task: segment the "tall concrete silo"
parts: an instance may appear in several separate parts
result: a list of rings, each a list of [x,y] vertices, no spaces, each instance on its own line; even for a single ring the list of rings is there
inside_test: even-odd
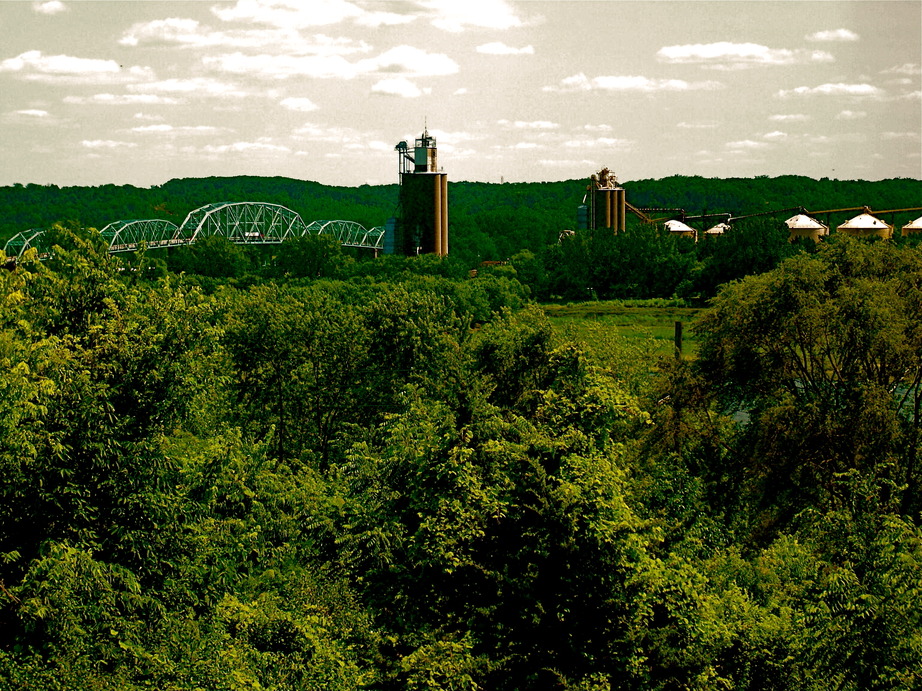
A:
[[[415,141],[412,152],[407,142],[402,141],[395,148],[399,157],[399,179],[400,183],[398,219],[388,225],[386,233],[391,232],[392,240],[385,236],[385,246],[391,248],[393,253],[410,256],[431,253],[441,256],[448,256],[448,195],[447,174],[438,170],[436,139],[425,130]]]
[[[616,233],[625,231],[625,220],[626,200],[625,191],[619,184],[613,173],[607,168],[603,168],[599,173],[592,175],[584,205],[579,208],[580,228],[585,222],[585,227],[589,229],[610,229]]]

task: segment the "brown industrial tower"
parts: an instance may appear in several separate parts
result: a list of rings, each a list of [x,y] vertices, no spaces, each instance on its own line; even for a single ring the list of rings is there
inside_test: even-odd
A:
[[[403,254],[409,256],[428,253],[444,256],[448,255],[448,195],[447,174],[438,170],[436,140],[425,129],[421,137],[417,138],[411,153],[406,141],[400,142],[395,148],[399,157],[399,173],[400,183],[398,220],[389,224],[385,238],[385,253]]]
[[[619,184],[613,173],[608,168],[604,168],[598,173],[591,176],[591,183],[587,187],[587,194],[582,205],[579,210],[579,227],[583,229],[611,229],[614,233],[623,232],[625,228],[625,222],[626,202],[625,191]]]

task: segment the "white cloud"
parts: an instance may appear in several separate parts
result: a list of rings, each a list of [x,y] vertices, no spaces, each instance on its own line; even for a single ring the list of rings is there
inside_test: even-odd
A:
[[[806,135],[803,139],[808,145],[831,145],[852,144],[863,143],[868,139],[864,134],[858,133],[843,133],[845,134],[827,135]]]
[[[147,68],[133,67],[126,70],[113,60],[82,58],[64,55],[45,55],[40,50],[32,50],[0,62],[0,73],[7,72],[19,75],[25,80],[62,85],[67,84],[78,85],[128,83],[153,78],[153,72]]]
[[[597,162],[585,159],[581,160],[575,160],[571,159],[567,160],[563,159],[554,160],[550,159],[542,159],[538,161],[538,165],[553,168],[572,168],[576,167],[583,168],[587,166],[597,166]]]
[[[217,31],[192,19],[168,18],[133,25],[120,40],[120,44],[133,47],[141,45],[172,46],[191,48],[217,47],[254,50],[271,49],[276,53],[285,53],[298,56],[305,55],[331,56],[336,55],[349,55],[368,52],[372,49],[368,43],[344,37],[332,37],[322,34],[315,34],[307,38],[291,27],[246,29],[223,31]]]
[[[251,56],[237,51],[236,53],[203,57],[202,62],[208,68],[233,74],[251,75],[271,79],[284,79],[295,76],[318,78],[337,78],[352,79],[357,73],[355,66],[341,56],[304,56],[260,54]]]
[[[308,123],[292,132],[294,135],[311,141],[345,143],[364,141],[364,137],[354,129],[336,126],[334,127],[322,127]]]
[[[291,149],[285,146],[273,144],[266,141],[241,141],[230,144],[218,145],[207,145],[201,148],[202,152],[208,154],[247,153],[291,153]]]
[[[595,125],[591,124],[583,125],[583,129],[590,132],[609,132],[613,130],[613,126],[606,124],[601,124]]]
[[[532,45],[527,45],[521,48],[517,48],[511,47],[501,42],[492,42],[478,46],[475,50],[479,53],[494,55],[529,55],[534,54],[534,49]]]
[[[68,96],[63,99],[65,103],[77,105],[175,105],[180,102],[176,99],[153,94],[116,94],[102,93],[87,97],[79,96]]]
[[[714,90],[724,87],[721,83],[716,81],[692,82],[675,79],[655,79],[639,76],[600,76],[589,79],[583,72],[561,80],[560,86],[545,86],[544,91],[560,92],[601,90],[610,91],[634,91],[648,93],[663,91],[681,92],[685,91]]]
[[[371,87],[371,92],[410,98],[415,98],[421,96],[423,92],[412,82],[404,77],[391,77],[380,80]]]
[[[420,5],[435,15],[431,23],[438,28],[452,32],[460,32],[469,27],[505,30],[521,26],[523,22],[519,19],[510,4],[504,0],[421,0]]]
[[[775,130],[775,131],[769,132],[763,135],[762,138],[769,141],[782,141],[788,138],[788,134],[784,132]]]
[[[498,144],[491,147],[493,150],[500,151],[528,151],[546,148],[544,145],[534,142],[529,142],[524,141],[512,144]]]
[[[677,127],[681,129],[713,129],[718,127],[718,123],[715,121],[693,122],[691,123],[683,121],[677,124]]]
[[[754,66],[762,66],[833,62],[834,58],[831,54],[821,51],[773,49],[763,45],[752,43],[717,42],[709,44],[696,44],[667,46],[660,49],[657,54],[660,61],[671,64],[699,64],[715,68],[736,69]]]
[[[210,126],[190,126],[176,127],[166,124],[150,125],[133,127],[130,131],[138,133],[145,134],[151,133],[156,134],[187,135],[212,135],[229,131],[227,128],[221,128]]]
[[[462,87],[456,90],[453,94],[454,95],[465,95],[469,93],[469,92],[468,88]]]
[[[800,86],[790,90],[780,90],[776,95],[783,98],[794,96],[811,96],[815,95],[846,96],[869,98],[880,98],[885,94],[880,88],[867,84],[826,83],[815,87]]]
[[[835,119],[840,120],[856,120],[865,118],[868,114],[864,111],[843,110],[835,116]]]
[[[624,149],[631,148],[634,144],[633,140],[605,137],[599,137],[597,138],[590,138],[574,139],[563,142],[563,146],[567,148],[600,148],[604,147]]]
[[[920,138],[919,132],[915,131],[899,132],[887,131],[881,133],[881,138],[885,140],[895,140],[906,139],[914,141],[918,141]]]
[[[27,109],[15,111],[15,114],[18,115],[35,118],[45,118],[49,117],[49,113],[45,110],[33,109]]]
[[[415,77],[422,76],[442,76],[454,74],[460,70],[457,63],[446,55],[441,53],[432,53],[407,45],[401,45],[390,49],[378,56],[361,60],[356,63],[356,69],[361,73],[379,73],[398,74]]]
[[[59,0],[50,0],[42,2],[33,2],[33,10],[39,14],[54,15],[64,12],[68,9],[64,3]]]
[[[308,3],[301,0],[238,0],[232,7],[214,6],[211,11],[222,21],[229,22],[238,21],[280,27],[290,27],[298,29],[335,24],[361,16],[363,11],[353,3],[342,0],[312,0]]]
[[[859,34],[847,29],[841,28],[842,29],[819,31],[805,36],[805,40],[813,42],[852,42],[860,40]]]
[[[241,98],[247,96],[247,92],[241,90],[234,85],[208,78],[196,77],[197,78],[181,79],[175,78],[137,85],[130,85],[126,88],[132,91],[187,95],[187,96],[224,97]]]
[[[768,119],[775,122],[806,122],[811,119],[809,115],[805,114],[772,114]]]
[[[881,74],[897,74],[911,76],[917,76],[922,75],[922,68],[919,64],[911,63],[904,63],[904,64],[883,70]]]
[[[416,20],[417,16],[391,12],[373,11],[365,12],[355,20],[357,24],[373,28],[377,28],[381,26],[392,26],[410,23]]]
[[[87,148],[94,149],[106,149],[135,148],[138,146],[136,143],[111,140],[82,140],[81,145]]]
[[[741,140],[739,141],[733,141],[725,143],[725,147],[732,152],[740,152],[761,150],[766,148],[770,145],[768,143],[750,140]]]
[[[135,46],[143,44],[149,44],[156,45],[161,44],[170,45],[174,44],[194,46],[205,46],[222,45],[211,38],[208,32],[203,31],[199,22],[193,19],[187,19],[172,17],[170,18],[135,24],[128,29],[119,41],[120,45]]]
[[[400,75],[405,77],[440,76],[458,73],[459,67],[452,59],[442,53],[430,53],[412,46],[402,45],[393,48],[377,56],[359,60],[353,63],[338,55],[272,55],[268,54],[248,55],[241,52],[215,56],[207,56],[202,59],[203,64],[209,68],[234,74],[250,75],[274,79],[284,79],[296,76],[303,77],[351,79],[359,75],[376,74]]]
[[[559,124],[554,122],[541,120],[537,121],[511,121],[504,119],[502,119],[496,122],[505,127],[510,127],[518,129],[539,130],[549,130],[559,128]]]
[[[308,98],[304,97],[291,97],[283,99],[279,104],[290,110],[301,112],[310,112],[318,109],[318,106]]]
[[[233,6],[216,6],[211,11],[221,20],[227,22],[241,22],[281,28],[305,29],[311,27],[332,25],[348,21],[367,27],[393,26],[410,23],[421,17],[427,17],[434,26],[446,31],[459,32],[469,27],[502,30],[523,26],[512,6],[504,0],[415,0],[403,3],[380,3],[384,10],[367,9],[360,4],[341,0],[312,0],[308,3],[301,0],[238,0]]]

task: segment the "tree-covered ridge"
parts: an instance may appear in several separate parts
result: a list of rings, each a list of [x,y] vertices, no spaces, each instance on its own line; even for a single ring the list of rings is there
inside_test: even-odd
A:
[[[838,239],[722,289],[698,326],[701,349],[696,360],[651,362],[644,351],[600,330],[582,342],[556,334],[510,273],[483,271],[472,278],[451,261],[428,257],[351,264],[335,253],[318,263],[314,246],[286,247],[285,272],[240,280],[161,274],[142,256],[124,260],[101,252],[93,235],[58,228],[56,258],[0,272],[0,687],[14,689],[563,689],[903,689],[922,685],[922,531],[919,527],[922,260],[915,247]]]
[[[629,201],[636,207],[679,207],[694,215],[706,210],[710,212],[729,212],[735,215],[742,215],[799,206],[814,211],[867,206],[875,210],[888,210],[919,206],[922,202],[922,181],[914,179],[892,179],[878,181],[823,179],[818,180],[802,176],[787,175],[771,178],[767,177],[715,179],[696,176],[675,176],[654,180],[639,180],[625,183]]]
[[[287,178],[247,177],[175,179],[154,188],[108,185],[97,187],[58,187],[54,185],[14,185],[0,188],[0,242],[28,228],[49,227],[56,222],[72,221],[99,229],[113,221],[127,219],[163,218],[178,223],[191,211],[207,204],[226,201],[255,201],[280,204],[298,212],[305,222],[322,219],[353,220],[368,228],[382,225],[397,212],[397,185],[338,187]],[[725,212],[741,215],[799,206],[814,210],[867,206],[881,210],[920,206],[922,184],[918,180],[846,181],[791,176],[724,179],[676,176],[659,180],[626,181],[627,200],[636,207],[683,208],[689,214]],[[576,228],[577,207],[582,202],[588,180],[572,180],[563,182],[509,183],[449,182],[451,251],[470,264],[486,260],[506,260],[522,249],[538,253],[555,241],[562,230]],[[912,219],[904,215],[887,222],[905,223]],[[833,220],[841,223],[848,215]]]

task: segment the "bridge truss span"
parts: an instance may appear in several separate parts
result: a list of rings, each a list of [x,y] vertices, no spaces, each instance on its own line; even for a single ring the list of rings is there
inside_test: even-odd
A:
[[[179,227],[171,221],[160,219],[138,219],[113,221],[101,229],[100,236],[107,244],[109,253],[131,252],[146,247],[151,249],[189,245],[207,237],[223,237],[236,244],[278,244],[293,238],[319,234],[332,236],[344,246],[368,249],[378,251],[383,249],[384,227],[367,229],[357,222],[341,220],[321,220],[306,224],[298,213],[281,205],[261,202],[221,202],[206,205],[191,211]],[[17,259],[30,247],[35,247],[41,260],[50,254],[49,238],[53,235],[44,229],[33,228],[14,235],[3,248],[8,258]]]
[[[306,226],[303,234],[320,234],[335,237],[343,246],[367,248],[381,250],[383,246],[384,227],[376,227],[368,230],[358,222],[338,220],[316,220]]]
[[[145,245],[152,248],[171,245],[180,227],[168,220],[156,219],[151,220],[121,220],[110,223],[100,231],[100,235],[107,243],[111,253],[134,251]]]
[[[10,238],[4,246],[4,254],[9,258],[18,258],[28,249],[32,247],[36,248],[39,255],[47,254],[48,250],[46,240],[44,228],[33,228],[18,233]]]
[[[191,211],[178,229],[174,238],[177,244],[189,244],[203,237],[220,236],[238,244],[269,244],[280,243],[289,238],[303,234],[305,225],[299,214],[281,205],[258,202],[222,202],[210,204]]]

